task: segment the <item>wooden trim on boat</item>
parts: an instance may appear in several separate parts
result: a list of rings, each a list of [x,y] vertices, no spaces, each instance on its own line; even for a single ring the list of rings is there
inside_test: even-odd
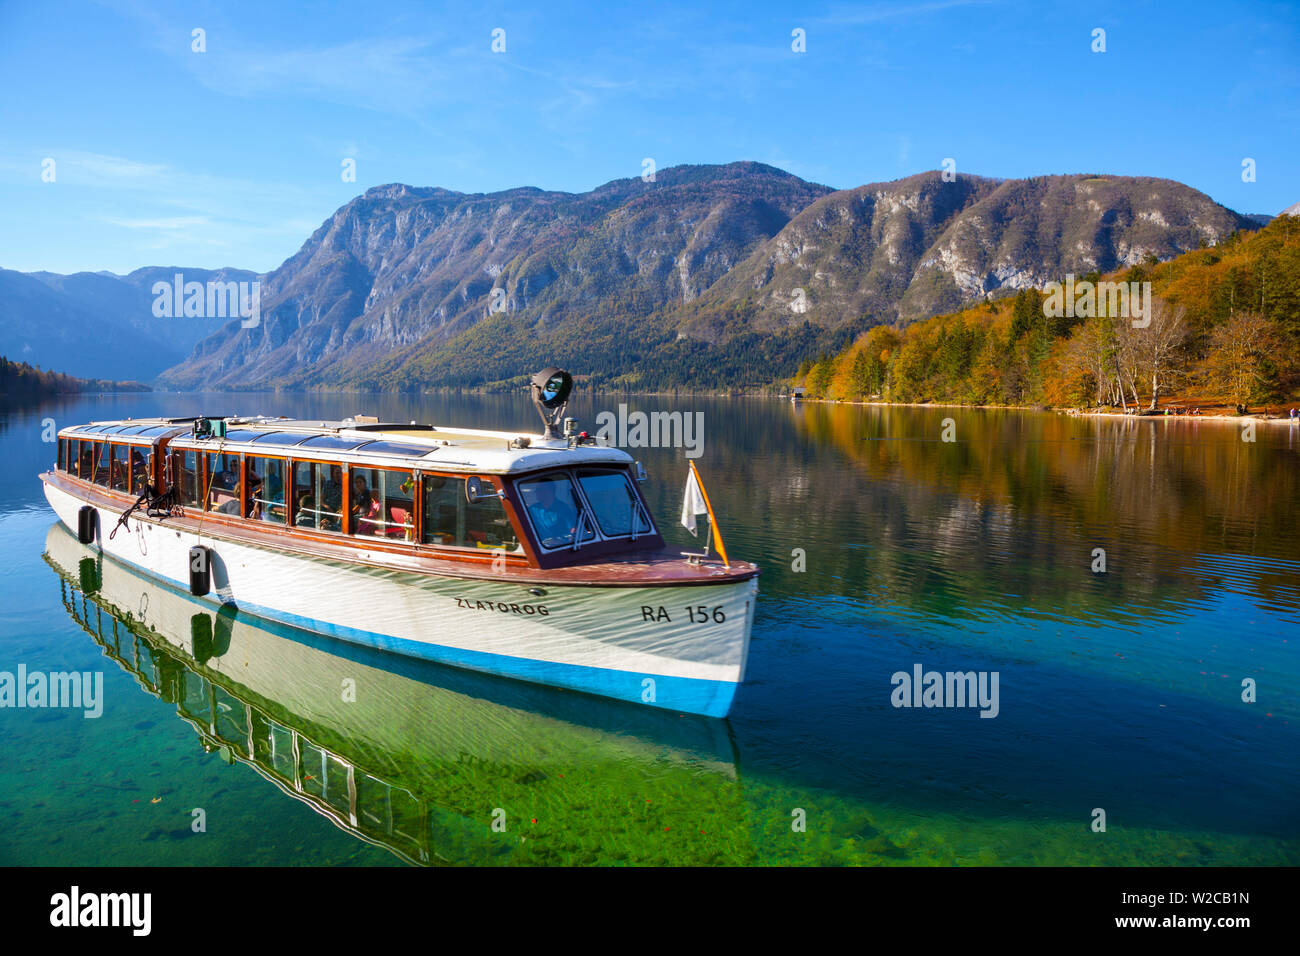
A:
[[[446,550],[438,546],[289,527],[215,512],[181,508],[181,514],[155,518],[136,512],[131,520],[299,556],[387,570],[458,579],[503,581],[522,585],[598,587],[707,586],[746,580],[760,573],[756,564],[735,561],[728,570],[717,561],[691,565],[683,556],[664,549],[661,536],[645,536],[650,548],[629,550],[623,541],[596,542],[571,553],[578,562],[541,567],[528,535],[521,538],[525,554],[483,549],[481,554],[469,549]],[[55,471],[40,474],[41,480],[84,502],[110,511],[125,511],[138,496],[115,491],[70,474]],[[519,518],[511,488],[504,501],[515,521]],[[495,474],[489,478],[497,488],[504,484]]]

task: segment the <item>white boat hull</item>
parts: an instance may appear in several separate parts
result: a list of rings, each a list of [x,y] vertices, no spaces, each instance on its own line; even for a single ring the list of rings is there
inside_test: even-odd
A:
[[[189,549],[199,543],[212,550],[212,592],[204,599],[337,639],[489,673],[684,712],[720,717],[729,711],[738,684],[743,680],[757,587],[757,579],[686,586],[637,587],[546,585],[540,597],[518,582],[464,579],[386,569],[290,553],[187,530],[171,523],[134,517],[110,539],[118,514],[99,507],[94,548],[176,586],[188,589]],[[87,502],[46,481],[45,496],[62,523],[75,533],[78,511]]]

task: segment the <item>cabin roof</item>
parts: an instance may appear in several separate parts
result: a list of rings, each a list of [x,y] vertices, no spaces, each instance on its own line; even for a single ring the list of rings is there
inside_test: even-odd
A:
[[[582,464],[629,465],[632,457],[620,449],[599,445],[570,445],[566,439],[546,439],[540,434],[440,427],[410,423],[383,423],[367,420],[324,421],[258,417],[254,419],[226,418],[226,438],[194,438],[191,432],[195,418],[177,419],[159,418],[94,422],[61,430],[60,437],[149,442],[164,436],[172,437],[172,447],[210,451],[220,450],[387,467],[405,466],[441,471],[475,473],[514,473]]]

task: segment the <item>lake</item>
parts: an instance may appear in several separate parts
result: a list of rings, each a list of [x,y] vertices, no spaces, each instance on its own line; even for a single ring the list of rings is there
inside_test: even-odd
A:
[[[46,425],[161,414],[275,414],[324,419],[364,413],[392,420],[537,431],[538,418],[522,392],[517,396],[163,394],[90,396],[0,412],[0,670],[102,672],[103,716],[58,709],[0,709],[0,865],[363,865],[438,864],[1295,865],[1300,863],[1300,428],[1261,425],[1249,442],[1234,423],[1172,419],[1096,419],[1029,411],[798,405],[770,400],[578,395],[569,411],[590,429],[601,410],[702,412],[700,468],[731,553],[763,568],[747,677],[727,721],[688,717],[427,665],[300,634],[239,613],[211,615],[182,595],[121,569],[78,559],[76,540],[53,527],[37,476],[55,457]],[[687,466],[682,448],[639,448],[650,504],[670,544],[700,547],[677,521]],[[899,706],[898,684],[917,670],[979,673],[997,690],[995,706]],[[336,706],[317,690],[354,678],[358,701]]]

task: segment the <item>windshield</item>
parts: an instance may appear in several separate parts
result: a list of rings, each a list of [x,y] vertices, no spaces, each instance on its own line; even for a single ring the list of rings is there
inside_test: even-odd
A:
[[[592,540],[595,536],[590,515],[586,514],[571,480],[566,473],[556,473],[518,482],[518,488],[542,547],[552,549],[573,545],[580,525],[582,529],[579,543]]]
[[[594,513],[602,534],[608,537],[646,534],[650,532],[648,517],[625,473],[614,471],[580,470],[577,474],[584,494]]]

